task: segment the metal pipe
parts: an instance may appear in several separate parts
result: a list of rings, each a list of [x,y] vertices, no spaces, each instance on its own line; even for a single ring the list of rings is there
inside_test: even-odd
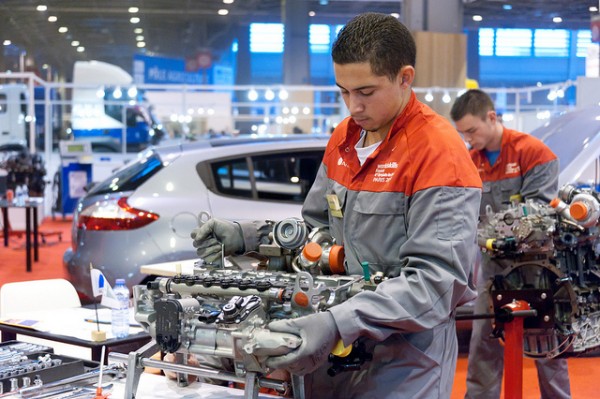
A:
[[[168,371],[172,371],[185,374],[189,374],[207,378],[211,378],[240,383],[246,383],[246,378],[237,376],[235,373],[225,371],[178,364],[146,358],[140,358],[139,362],[140,366],[157,368]],[[258,383],[259,387],[264,388],[274,389],[278,391],[283,392],[288,389],[288,382],[262,377],[258,377]],[[125,363],[128,361],[128,355],[114,352],[109,354],[109,361],[117,361]]]

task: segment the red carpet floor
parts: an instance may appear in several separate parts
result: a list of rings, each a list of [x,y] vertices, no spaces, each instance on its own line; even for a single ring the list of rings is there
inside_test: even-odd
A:
[[[67,277],[62,265],[62,256],[64,252],[71,244],[71,219],[63,220],[60,216],[53,220],[49,218],[45,219],[40,228],[41,232],[62,232],[62,241],[55,235],[47,237],[47,244],[40,244],[39,251],[39,261],[33,263],[31,273],[26,271],[24,238],[16,235],[10,235],[9,247],[0,246],[0,285],[8,282],[50,278]],[[583,399],[600,398],[600,357],[580,357],[568,359],[572,390],[573,399]],[[523,399],[539,399],[540,395],[537,380],[535,367],[532,360],[525,358],[523,371],[524,379],[524,386]],[[466,354],[461,353],[458,362],[452,399],[464,398],[467,361]]]

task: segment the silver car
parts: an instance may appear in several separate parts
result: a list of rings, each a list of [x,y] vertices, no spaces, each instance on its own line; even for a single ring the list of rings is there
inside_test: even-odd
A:
[[[151,148],[139,154],[138,159],[127,164],[104,181],[95,185],[78,203],[73,217],[72,246],[64,254],[63,261],[71,280],[84,300],[91,298],[90,266],[101,270],[111,285],[118,278],[125,278],[129,287],[142,283],[149,277],[139,272],[142,265],[196,258],[190,235],[191,231],[209,216],[233,220],[280,219],[300,216],[302,203],[313,182],[322,159],[328,136],[295,135],[284,137],[222,139]]]

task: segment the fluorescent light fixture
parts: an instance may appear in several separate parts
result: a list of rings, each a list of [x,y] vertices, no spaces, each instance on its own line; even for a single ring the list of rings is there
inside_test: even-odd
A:
[[[71,45],[74,47],[76,47],[80,45],[80,42],[75,40],[71,42]]]
[[[77,52],[81,52],[80,53],[85,51],[85,47],[84,46],[80,46],[76,48]]]
[[[316,16],[316,12],[314,11],[309,11],[308,15],[311,17],[312,17]]]
[[[144,37],[143,35],[140,35],[136,36],[136,41],[144,41]]]
[[[57,17],[55,16],[49,16],[48,19],[49,22],[55,22],[57,21]]]
[[[61,27],[59,27],[58,32],[62,33],[66,33],[68,30],[68,28],[63,26]]]
[[[554,23],[561,23],[563,21],[561,17],[553,17],[553,19],[552,19]]]
[[[137,13],[139,12],[139,8],[137,7],[129,7],[128,10],[129,13]]]
[[[147,44],[143,41],[138,41],[140,42],[136,42],[138,43],[136,44],[138,48],[144,48],[146,45]]]
[[[234,3],[234,0],[223,0],[223,3],[226,4],[230,4]]]
[[[36,8],[36,10],[41,12],[46,11],[47,11],[47,6],[45,5],[38,5]]]
[[[479,22],[483,20],[483,17],[480,15],[473,15],[472,18],[473,21]]]
[[[218,15],[219,15],[223,16],[228,14],[230,12],[226,9],[219,9],[218,11]]]
[[[134,31],[135,34],[139,34],[143,33],[143,28],[135,28]]]
[[[513,6],[512,8],[512,5],[508,4],[504,4],[502,7],[503,9],[509,11],[507,10],[512,10]]]
[[[11,40],[10,40],[7,39],[3,41],[3,44],[4,46],[8,46],[12,44]]]
[[[138,17],[134,17],[130,18],[130,23],[135,24],[139,23],[140,22],[140,18]]]

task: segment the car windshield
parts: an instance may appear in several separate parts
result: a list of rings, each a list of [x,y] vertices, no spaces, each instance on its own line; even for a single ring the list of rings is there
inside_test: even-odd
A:
[[[543,126],[531,132],[532,135],[542,140],[558,157],[560,161],[560,170],[561,172],[586,148],[591,145],[597,145],[596,143],[600,138],[600,108],[596,107],[579,112],[572,112],[565,114]]]
[[[163,168],[163,163],[157,153],[152,152],[149,156],[131,162],[111,176],[111,177],[96,185],[88,193],[93,195],[106,194],[123,191],[132,191],[136,189],[160,170]]]

